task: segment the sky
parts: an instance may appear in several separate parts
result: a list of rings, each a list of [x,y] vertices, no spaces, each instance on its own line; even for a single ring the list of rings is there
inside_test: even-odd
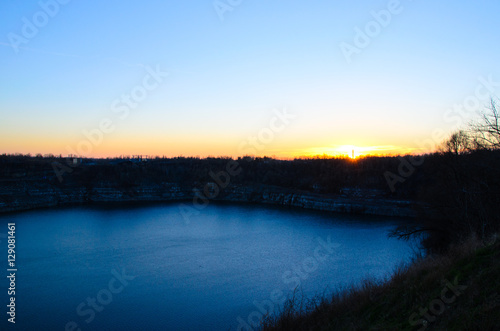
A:
[[[300,156],[356,154],[400,154],[429,152],[453,131],[463,126],[500,94],[500,18],[500,2],[495,0],[458,2],[446,0],[435,2],[421,0],[361,1],[200,0],[190,1],[92,1],[60,0],[23,1],[5,0],[0,5],[0,153],[46,154],[103,157],[127,155],[194,156],[236,156],[249,155],[289,158]]]

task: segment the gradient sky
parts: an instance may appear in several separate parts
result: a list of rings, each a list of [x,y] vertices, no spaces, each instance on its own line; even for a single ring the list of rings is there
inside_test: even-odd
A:
[[[66,155],[90,144],[82,131],[98,129],[101,121],[109,119],[114,130],[103,134],[102,141],[93,142],[84,156],[112,156],[124,154],[231,156],[250,154],[283,157],[349,152],[356,145],[356,154],[426,152],[430,142],[439,142],[438,129],[447,134],[489,103],[489,98],[500,95],[498,83],[484,88],[478,77],[500,82],[500,1],[400,1],[389,23],[371,32],[370,43],[347,61],[341,49],[342,42],[355,46],[356,29],[377,28],[370,11],[387,10],[393,1],[244,1],[219,16],[212,1],[69,1],[54,8],[55,0],[21,1],[5,0],[0,5],[0,110],[0,153],[49,153]],[[169,72],[168,76],[125,116],[113,110],[113,104],[142,84],[150,67]],[[270,121],[284,109],[296,117],[278,131],[270,128]],[[40,12],[44,3],[51,4],[52,16]],[[248,149],[249,137],[257,137],[258,148]],[[13,35],[26,39],[17,44],[17,53],[12,46]],[[26,22],[41,25],[35,33],[26,28]],[[452,107],[468,103],[465,111],[460,112]],[[479,101],[475,96],[478,87],[481,92]]]

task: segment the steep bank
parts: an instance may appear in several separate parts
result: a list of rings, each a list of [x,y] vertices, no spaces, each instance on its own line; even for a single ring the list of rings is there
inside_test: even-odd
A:
[[[67,206],[77,204],[89,204],[97,202],[158,202],[181,201],[193,202],[193,206],[200,199],[210,196],[210,200],[232,202],[248,202],[305,208],[306,209],[347,213],[386,216],[414,217],[413,201],[389,199],[372,192],[363,192],[347,190],[342,194],[336,195],[319,194],[296,190],[289,190],[279,187],[230,185],[224,189],[220,189],[214,182],[197,188],[183,187],[173,183],[165,183],[154,185],[143,185],[138,187],[120,188],[110,186],[88,187],[75,185],[62,187],[52,186],[36,181],[16,181],[9,185],[4,183],[0,189],[0,213],[20,211],[46,207]],[[194,192],[200,192],[197,196]]]
[[[330,299],[325,298],[312,306],[303,305],[299,302],[288,302],[281,314],[269,318],[262,330],[426,330],[499,330],[500,322],[500,284],[498,280],[500,276],[500,242],[496,238],[496,242],[485,244],[472,240],[455,247],[445,254],[424,258],[407,267],[398,269],[389,281],[379,283],[367,282]]]

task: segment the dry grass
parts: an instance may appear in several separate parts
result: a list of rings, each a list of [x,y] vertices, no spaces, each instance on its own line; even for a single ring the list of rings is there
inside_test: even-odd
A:
[[[357,286],[349,288],[327,299],[317,298],[311,302],[306,302],[295,295],[289,300],[279,314],[267,318],[263,324],[263,330],[431,330],[456,329],[479,330],[500,330],[500,322],[500,243],[495,236],[487,244],[472,237],[462,244],[451,247],[446,254],[431,256],[417,260],[408,265],[399,267],[388,280],[380,282],[366,280]],[[443,291],[447,285],[455,282],[467,288],[451,302],[443,305],[443,312],[431,316],[431,320],[424,324],[415,321],[428,319],[421,314],[421,310],[428,310],[433,302],[440,299]]]

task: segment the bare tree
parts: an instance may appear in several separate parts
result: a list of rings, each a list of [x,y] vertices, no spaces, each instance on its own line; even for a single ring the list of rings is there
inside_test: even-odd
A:
[[[488,112],[481,112],[481,119],[477,122],[471,124],[471,128],[475,135],[475,142],[478,148],[485,149],[500,149],[500,115],[497,109],[497,105],[494,99],[491,100],[491,105]]]
[[[451,134],[450,138],[443,143],[440,148],[440,151],[447,153],[451,153],[457,155],[467,152],[471,151],[474,147],[474,140],[469,133],[462,130],[459,130]]]

